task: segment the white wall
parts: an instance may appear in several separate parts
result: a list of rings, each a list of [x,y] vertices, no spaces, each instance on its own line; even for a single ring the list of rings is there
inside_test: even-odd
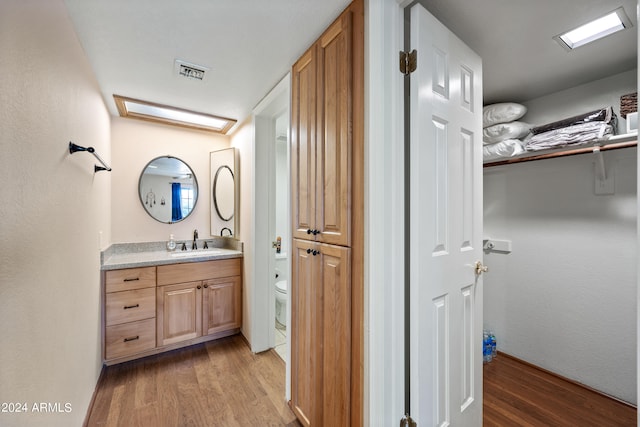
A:
[[[62,0],[3,0],[0,4],[0,75],[0,175],[2,179],[0,213],[2,223],[0,230],[0,335],[0,402],[27,402],[27,413],[0,413],[0,426],[78,426],[82,424],[101,369],[99,252],[110,242],[110,211],[111,175],[108,171],[94,174],[95,159],[88,153],[68,154],[69,140],[83,146],[92,146],[110,164],[110,129],[109,118],[92,71],[77,40]],[[33,413],[33,403],[58,404],[63,413]]]
[[[114,243],[157,241],[168,240],[170,234],[174,234],[175,240],[189,240],[193,238],[193,230],[198,229],[200,239],[210,236],[210,208],[211,204],[210,161],[209,152],[230,147],[230,137],[206,132],[187,129],[126,118],[114,117],[111,125],[112,141],[112,238]],[[155,157],[170,155],[181,159],[191,167],[198,181],[199,195],[194,211],[184,220],[174,224],[167,224],[156,221],[146,212],[141,204],[138,191],[138,180],[145,165]],[[158,204],[161,198],[156,195]]]
[[[615,195],[594,195],[594,154],[516,164],[484,169],[484,223],[485,237],[511,240],[514,246],[511,254],[488,253],[483,260],[491,269],[485,276],[485,325],[496,333],[500,350],[629,402],[637,402],[636,385],[636,149],[632,148],[603,153],[608,173],[615,176]],[[529,112],[524,120],[530,123],[539,124],[610,105],[618,112],[620,95],[635,91],[637,73],[633,71],[528,102]]]

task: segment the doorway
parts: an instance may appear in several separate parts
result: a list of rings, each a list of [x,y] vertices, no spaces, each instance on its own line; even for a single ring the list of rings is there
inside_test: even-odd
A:
[[[272,257],[268,258],[272,261],[273,278],[275,285],[275,314],[273,323],[274,329],[274,350],[288,364],[288,332],[290,324],[289,281],[291,267],[290,256],[290,223],[289,219],[290,205],[289,196],[290,192],[289,147],[289,115],[287,110],[275,119],[275,132],[273,165],[274,185],[274,190],[271,194],[271,198],[273,218],[270,225],[273,230],[275,248],[272,248]]]
[[[289,276],[290,262],[284,255],[290,247],[290,238],[285,233],[290,222],[290,187],[288,183],[289,169],[288,150],[288,141],[290,90],[290,77],[288,73],[253,110],[254,133],[254,192],[253,197],[254,225],[254,251],[255,255],[253,273],[256,279],[252,300],[252,352],[262,352],[276,347],[276,255],[278,255],[278,269],[280,276]],[[280,336],[278,343],[286,364],[286,383],[285,398],[290,400],[290,368],[288,363],[290,351],[288,340],[283,344]],[[290,306],[285,299],[285,320],[290,318]],[[274,245],[279,235],[281,250],[278,254]]]

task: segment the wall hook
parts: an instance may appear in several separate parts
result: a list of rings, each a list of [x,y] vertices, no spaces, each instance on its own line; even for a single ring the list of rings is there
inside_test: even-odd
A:
[[[94,165],[94,172],[105,171],[110,171],[112,170],[101,158],[95,151],[94,147],[83,147],[75,144],[69,141],[69,150],[70,154],[80,151],[86,151],[92,154],[103,166]]]

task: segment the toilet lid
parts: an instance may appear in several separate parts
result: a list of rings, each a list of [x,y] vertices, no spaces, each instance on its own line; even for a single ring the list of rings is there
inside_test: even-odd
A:
[[[287,291],[287,281],[283,281],[285,280],[276,282],[276,289],[280,292],[286,293]]]

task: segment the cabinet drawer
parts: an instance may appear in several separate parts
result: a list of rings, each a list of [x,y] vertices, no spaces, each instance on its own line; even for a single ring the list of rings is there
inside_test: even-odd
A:
[[[110,293],[106,294],[106,325],[108,326],[145,319],[156,317],[156,287],[142,289]]]
[[[155,318],[106,327],[105,336],[105,359],[109,360],[114,358],[132,355],[139,352],[155,348],[156,344],[155,323]]]
[[[144,267],[140,268],[136,268],[116,270],[107,271],[105,277],[106,293],[153,287],[155,287],[156,283],[156,267]]]
[[[240,276],[242,268],[242,258],[233,258],[229,259],[225,259],[209,261],[157,266],[157,280],[158,286],[211,279],[216,278],[236,276]]]

